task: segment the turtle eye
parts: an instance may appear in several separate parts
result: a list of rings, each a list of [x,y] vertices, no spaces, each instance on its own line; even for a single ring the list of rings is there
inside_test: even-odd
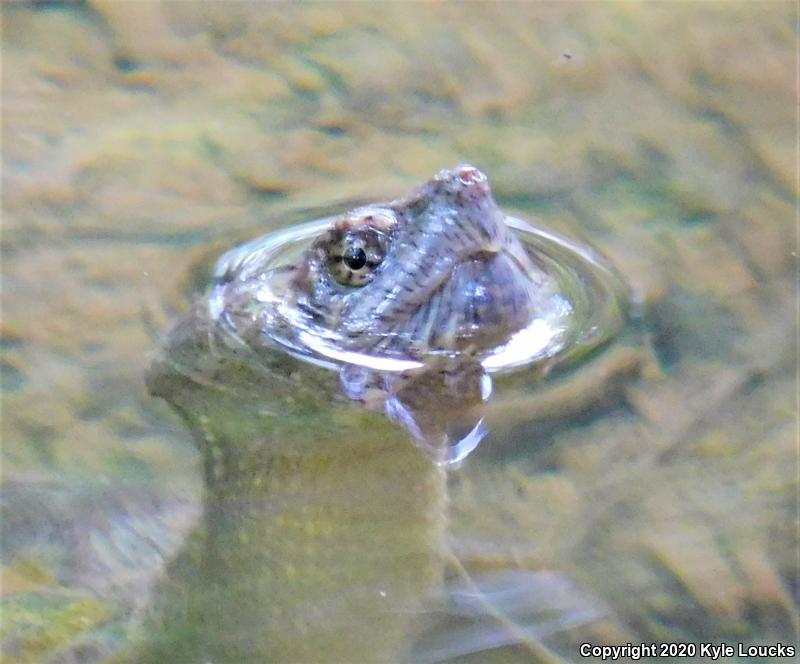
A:
[[[346,266],[346,267],[355,272],[359,271],[366,265],[367,261],[366,253],[362,247],[349,247],[346,251],[342,258],[343,262]]]
[[[328,251],[327,261],[330,274],[339,284],[352,287],[362,287],[371,281],[374,277],[376,268],[381,264],[384,256],[384,244],[382,234],[375,232],[368,233],[353,233],[332,244]]]

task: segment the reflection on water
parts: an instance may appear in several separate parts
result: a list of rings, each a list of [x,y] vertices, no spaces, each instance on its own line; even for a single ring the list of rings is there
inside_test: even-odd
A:
[[[375,660],[576,661],[578,643],[674,642],[783,643],[797,641],[796,487],[794,151],[794,21],[791,3],[699,3],[652,7],[619,5],[386,5],[368,10],[343,4],[266,9],[262,4],[124,3],[93,1],[71,4],[22,2],[3,5],[3,273],[3,652],[12,662],[99,661],[143,638],[148,654],[214,652],[215,661],[267,646],[246,638],[266,615],[271,647],[296,660],[301,648],[336,642],[331,659],[373,647]],[[261,477],[273,461],[247,449],[244,469],[225,456],[203,467],[180,421],[147,394],[142,377],[145,359],[196,290],[193,283],[214,256],[247,238],[321,215],[302,211],[341,199],[382,200],[461,160],[474,163],[491,175],[497,198],[509,213],[603,249],[641,302],[642,320],[631,336],[531,384],[498,374],[483,415],[487,436],[447,478],[418,447],[388,444],[405,433],[344,400],[334,414],[312,394],[259,414],[254,392],[211,392],[245,414],[237,421],[193,431],[197,439],[245,439],[248,421],[273,428],[291,449],[309,433],[338,446],[264,474],[284,484],[270,488]],[[277,391],[244,368],[235,377],[267,397]],[[331,630],[316,642],[286,638],[316,623]],[[204,499],[222,516],[200,516],[202,483],[218,491]],[[382,433],[386,448],[369,456],[367,431]],[[447,496],[446,522],[425,520]],[[230,638],[213,639],[204,621],[222,625]],[[248,565],[273,570],[246,584]],[[275,545],[291,566],[269,566]],[[280,593],[288,613],[261,599]],[[320,574],[327,553],[340,574]],[[384,591],[402,611],[383,612]],[[390,541],[383,558],[362,554]],[[268,500],[273,488],[288,497],[282,505]],[[351,622],[345,604],[369,618]],[[428,478],[408,492],[409,477]]]
[[[132,661],[397,661],[402,654],[409,623],[422,609],[427,595],[441,574],[442,536],[445,490],[443,471],[398,428],[379,415],[372,414],[336,396],[336,373],[283,356],[266,372],[225,348],[219,330],[202,309],[182,322],[149,379],[153,392],[168,399],[189,424],[204,455],[206,491],[204,517],[156,590],[151,619],[145,623]]]

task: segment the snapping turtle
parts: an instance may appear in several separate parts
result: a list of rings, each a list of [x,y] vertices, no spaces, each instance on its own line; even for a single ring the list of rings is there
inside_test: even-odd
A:
[[[205,457],[205,517],[161,582],[133,659],[154,662],[318,662],[439,661],[452,652],[430,628],[437,600],[448,587],[480,604],[481,591],[447,551],[447,468],[464,460],[488,432],[484,416],[496,383],[542,372],[611,338],[624,320],[624,302],[614,276],[588,253],[506,217],[495,204],[485,175],[469,165],[442,172],[408,196],[392,202],[358,208],[335,218],[256,241],[221,258],[210,293],[173,330],[148,373],[151,393],[164,398],[184,417]],[[502,626],[466,651],[532,641],[496,608],[477,610],[475,621],[497,620]],[[531,588],[551,587],[532,576],[523,578]],[[428,645],[411,655],[414,638]]]

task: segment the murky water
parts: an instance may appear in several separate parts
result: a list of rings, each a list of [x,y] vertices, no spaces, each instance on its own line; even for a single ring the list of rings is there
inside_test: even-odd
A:
[[[247,661],[267,643],[286,661],[307,661],[324,642],[333,661],[580,661],[580,643],[795,644],[797,639],[796,459],[794,9],[790,3],[451,5],[312,5],[276,8],[259,4],[85,2],[3,4],[3,650],[9,661],[102,661],[118,651],[154,661]],[[339,209],[348,200],[381,200],[463,160],[488,173],[506,211],[602,251],[629,283],[642,314],[611,346],[541,380],[506,385],[485,414],[489,433],[458,469],[441,475],[386,421],[368,413],[334,417],[324,403],[275,419],[285,441],[331,440],[341,453],[277,473],[256,453],[237,455],[217,482],[180,420],[145,390],[144,371],[167,330],[207,277],[216,257],[240,241]],[[276,538],[261,527],[272,519],[259,479],[281,477],[290,510]],[[381,431],[384,450],[366,455],[367,432]],[[268,399],[229,403],[252,415]],[[325,559],[313,545],[324,530],[332,539]],[[310,634],[303,624],[327,624],[328,635]]]

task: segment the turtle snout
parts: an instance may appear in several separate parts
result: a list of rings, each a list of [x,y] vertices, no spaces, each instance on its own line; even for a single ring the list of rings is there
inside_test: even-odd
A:
[[[490,189],[487,176],[481,170],[469,165],[460,165],[455,170],[455,174],[459,184],[466,190],[476,195],[480,195],[484,196],[490,194]]]

